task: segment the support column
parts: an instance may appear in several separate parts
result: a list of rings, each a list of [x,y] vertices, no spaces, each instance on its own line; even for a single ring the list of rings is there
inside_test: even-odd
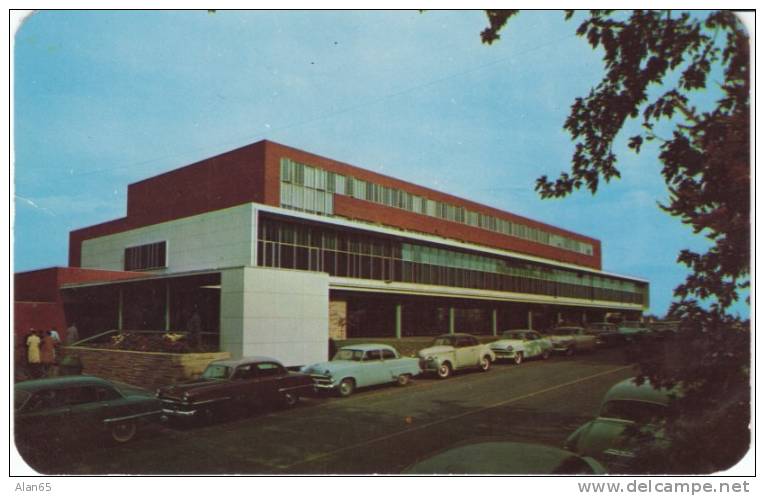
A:
[[[455,308],[450,306],[449,311],[449,331],[450,335],[455,333]]]
[[[581,318],[582,323],[586,326],[587,322],[587,316],[586,311],[583,311],[582,314],[582,320]]]
[[[171,317],[170,308],[170,285],[169,281],[166,281],[165,288],[165,305],[164,328],[165,331],[170,331],[170,315]]]
[[[533,329],[533,313],[530,309],[528,312],[528,329]]]
[[[395,331],[396,339],[401,339],[402,335],[402,304],[398,303],[395,307]]]
[[[121,331],[123,328],[123,289],[121,286],[118,291],[118,306],[117,325],[117,329]]]
[[[492,310],[492,334],[493,336],[497,336],[498,328],[497,309],[495,308],[493,309]]]
[[[562,316],[561,312],[557,312],[557,316],[556,325],[560,325],[563,319],[562,320]]]

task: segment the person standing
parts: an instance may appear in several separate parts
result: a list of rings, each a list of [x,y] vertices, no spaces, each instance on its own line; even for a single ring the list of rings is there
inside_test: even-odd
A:
[[[39,371],[41,364],[41,358],[40,347],[41,341],[36,329],[30,329],[30,332],[26,339],[27,353],[27,362],[30,374],[33,378],[37,378],[39,375]]]
[[[55,343],[50,331],[45,331],[41,339],[39,355],[43,375],[47,376],[50,372],[51,367],[55,364]]]
[[[66,330],[66,346],[70,346],[79,341],[79,336],[78,329],[73,321],[70,326]]]

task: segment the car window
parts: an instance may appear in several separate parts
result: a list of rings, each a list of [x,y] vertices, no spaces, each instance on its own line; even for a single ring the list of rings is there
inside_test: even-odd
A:
[[[57,408],[64,406],[63,395],[57,390],[53,389],[51,390],[37,391],[27,403],[25,407],[25,412],[34,412],[47,410]]]
[[[238,366],[235,372],[233,378],[236,379],[251,379],[255,377],[257,372],[256,368],[250,364],[245,365]]]
[[[331,360],[345,360],[360,361],[363,356],[363,351],[359,350],[345,349],[340,349]]]
[[[453,346],[454,344],[454,338],[450,337],[439,337],[434,340],[433,345],[434,346]]]
[[[455,346],[458,347],[467,347],[472,346],[472,343],[469,337],[460,337],[456,339],[456,343]]]
[[[77,405],[97,402],[96,386],[81,386],[79,387],[73,387],[60,391],[63,395],[63,402],[67,405]]]
[[[381,360],[381,351],[379,350],[368,350],[367,352],[366,350],[364,357],[364,361],[365,361]]]
[[[223,379],[228,378],[230,371],[229,367],[224,365],[216,364],[209,364],[205,370],[202,375],[203,378],[210,379]]]
[[[397,358],[395,353],[391,350],[387,349],[383,349],[382,352],[382,358],[385,360],[393,359]]]
[[[117,399],[121,398],[122,396],[119,391],[114,388],[106,386],[98,386],[95,388],[96,392],[96,397],[97,401],[105,401]]]
[[[657,419],[660,419],[666,416],[666,406],[654,403],[629,400],[611,400],[602,406],[600,416],[602,417],[619,419],[633,421],[639,423],[647,423]]]
[[[281,375],[282,371],[282,367],[275,363],[266,362],[262,363],[257,363],[258,376],[265,377]]]
[[[509,331],[505,331],[502,335],[503,338],[521,340],[525,339],[524,333],[520,332]]]
[[[530,340],[535,340],[539,339],[539,336],[535,333],[527,333],[527,338]]]

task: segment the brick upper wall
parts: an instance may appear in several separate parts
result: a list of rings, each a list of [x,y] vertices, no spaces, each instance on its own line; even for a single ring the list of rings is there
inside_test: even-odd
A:
[[[125,217],[70,232],[69,265],[77,268],[81,262],[81,245],[84,240],[251,202],[280,207],[280,159],[285,157],[301,163],[393,188],[397,188],[433,200],[460,206],[468,209],[592,244],[593,256],[541,244],[479,228],[339,195],[334,196],[335,214],[349,218],[363,220],[488,246],[580,265],[601,270],[601,244],[599,240],[494,208],[287,146],[267,141],[261,141],[128,185],[127,217]]]

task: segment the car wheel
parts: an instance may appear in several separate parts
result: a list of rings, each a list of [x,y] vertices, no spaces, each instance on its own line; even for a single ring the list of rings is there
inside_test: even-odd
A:
[[[491,360],[489,356],[488,355],[483,357],[482,358],[479,364],[479,366],[481,371],[485,372],[489,370],[491,366]]]
[[[288,392],[284,392],[282,397],[283,405],[288,408],[293,407],[299,402],[299,395],[292,392],[286,391]]]
[[[513,360],[514,364],[519,365],[523,362],[523,352],[517,352],[515,355]]]
[[[137,431],[136,421],[128,420],[126,421],[118,422],[111,426],[111,436],[114,441],[118,443],[126,443],[133,439]]]
[[[350,378],[344,378],[341,382],[338,388],[338,394],[342,397],[346,397],[351,395],[355,389],[355,383],[354,379]]]
[[[542,359],[545,360],[549,359],[550,355],[550,351],[549,350],[545,350],[542,354]]]
[[[448,362],[443,362],[439,367],[437,371],[437,374],[440,379],[445,379],[451,376],[452,372],[452,368],[450,363]]]
[[[397,385],[401,386],[405,386],[409,384],[411,380],[411,375],[409,374],[400,374],[397,378]]]

